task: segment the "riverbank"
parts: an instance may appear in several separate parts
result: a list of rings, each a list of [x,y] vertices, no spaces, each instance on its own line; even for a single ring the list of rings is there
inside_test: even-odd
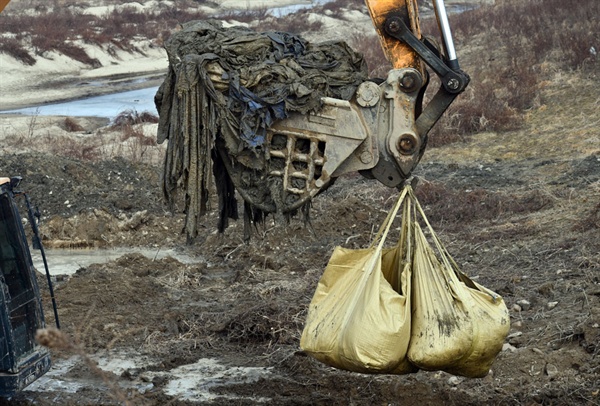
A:
[[[27,67],[7,54],[0,54],[0,68],[2,75],[0,82],[0,111],[9,110],[64,101],[117,92],[140,89],[146,87],[156,86],[162,82],[168,66],[166,52],[149,41],[140,44],[140,53],[117,52],[113,55],[97,46],[86,46],[87,53],[101,62],[102,67],[92,68],[58,53],[48,53],[43,57],[37,58],[35,66]]]
[[[36,61],[33,65],[27,65],[4,52],[0,52],[0,70],[2,74],[0,78],[0,111],[10,110],[84,98],[100,95],[140,89],[159,85],[166,74],[168,63],[167,55],[162,45],[163,38],[141,38],[135,40],[133,44],[134,51],[121,49],[108,43],[100,45],[81,41],[74,44],[84,50],[90,58],[98,60],[94,66],[80,62],[55,51],[46,51],[40,55],[34,49],[30,52]],[[69,6],[76,8],[75,12],[85,15],[104,16],[116,9],[128,7],[145,12],[158,10],[168,2],[150,1],[108,5],[101,1],[92,1],[83,5]],[[266,2],[245,1],[216,1],[217,7],[202,5],[189,8],[188,12],[202,15],[215,15],[224,10],[246,10],[258,7],[265,7]],[[39,7],[47,7],[42,2],[39,6],[19,0],[15,0],[7,6],[5,13],[37,13]],[[310,1],[296,0],[269,0],[268,7],[282,7],[296,4],[311,5]],[[168,28],[175,30],[176,26]]]

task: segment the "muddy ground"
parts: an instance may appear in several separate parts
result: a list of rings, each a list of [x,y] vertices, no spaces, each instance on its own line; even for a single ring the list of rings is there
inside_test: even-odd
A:
[[[429,150],[416,173],[421,179],[417,191],[432,224],[465,273],[503,296],[511,314],[511,329],[504,349],[498,356],[488,377],[470,380],[440,372],[424,372],[403,376],[370,376],[336,370],[310,359],[299,348],[299,338],[312,294],[334,246],[365,247],[393,202],[397,192],[355,175],[342,178],[314,201],[309,225],[298,219],[287,223],[271,219],[255,230],[252,240],[244,245],[242,221],[232,224],[222,236],[216,232],[216,212],[206,216],[202,235],[189,246],[181,232],[183,214],[168,212],[160,195],[160,164],[135,163],[121,158],[92,162],[38,152],[4,153],[0,165],[1,173],[24,176],[22,187],[42,209],[42,230],[47,247],[101,248],[128,247],[132,253],[110,262],[81,268],[71,278],[59,278],[56,289],[61,324],[74,346],[51,352],[56,369],[48,379],[10,400],[8,404],[137,404],[144,405],[233,404],[314,405],[491,404],[600,405],[600,132],[589,121],[569,119],[575,109],[582,117],[597,111],[597,85],[580,77],[588,86],[551,85],[548,91],[574,97],[581,104],[567,109],[551,102],[531,114],[526,129],[506,134],[480,134],[467,141]],[[157,260],[135,253],[142,248],[177,249],[198,259],[188,265],[171,258]],[[54,324],[47,294],[44,294],[48,326]],[[198,379],[192,384],[178,377],[187,370]]]

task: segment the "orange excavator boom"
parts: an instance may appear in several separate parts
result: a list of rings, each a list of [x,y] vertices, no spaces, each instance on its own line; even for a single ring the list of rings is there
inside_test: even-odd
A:
[[[0,12],[2,12],[6,6],[10,1],[11,0],[0,0]]]

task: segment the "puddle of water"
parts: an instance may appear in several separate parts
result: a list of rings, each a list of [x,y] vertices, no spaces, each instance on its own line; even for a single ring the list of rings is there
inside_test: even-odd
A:
[[[43,392],[58,392],[75,393],[86,385],[82,382],[76,382],[65,380],[64,377],[80,360],[78,356],[74,356],[67,359],[56,361],[58,362],[53,362],[51,369],[44,375],[35,381],[25,389],[26,391]]]
[[[191,403],[219,400],[250,400],[256,403],[262,403],[271,400],[266,398],[246,397],[231,395],[221,395],[210,391],[211,388],[236,384],[253,383],[272,374],[272,368],[260,367],[249,367],[225,366],[216,359],[203,358],[192,364],[183,365],[168,371],[155,372],[147,371],[134,380],[128,382],[124,385],[143,393],[153,388],[152,380],[156,377],[165,377],[169,382],[162,388],[165,394]],[[66,377],[73,368],[83,363],[79,356],[74,356],[67,359],[56,360],[49,372],[27,387],[24,391],[39,392],[58,392],[75,393],[84,388],[88,389],[94,384],[87,379],[79,379],[75,376]],[[151,359],[141,354],[110,351],[91,356],[101,370],[120,376],[126,371],[150,367],[154,363]],[[102,390],[100,384],[95,388]]]
[[[239,399],[239,397],[230,395],[221,395],[211,392],[210,389],[216,387],[234,384],[253,383],[271,374],[271,368],[243,367],[229,367],[221,364],[217,359],[201,359],[194,364],[184,365],[165,373],[156,374],[154,375],[165,376],[170,379],[165,386],[165,394],[176,397],[178,399],[195,402],[211,401],[219,399]],[[264,402],[270,400],[262,398],[253,398],[252,400],[256,402]]]
[[[125,371],[144,368],[148,367],[154,363],[149,357],[142,355],[123,352],[119,352],[111,351],[112,352],[100,353],[92,357],[96,362],[98,367],[102,370],[107,372],[111,372],[120,377]]]
[[[54,392],[75,393],[84,388],[89,388],[93,383],[87,378],[67,377],[68,373],[74,368],[85,363],[80,356],[76,355],[66,359],[60,359],[54,360],[51,368],[46,374],[39,378],[25,389],[26,391],[37,392]],[[148,357],[136,354],[115,352],[104,352],[90,357],[102,371],[111,372],[118,376],[127,370],[143,368],[153,364]],[[135,388],[141,392],[148,390],[148,383],[135,382],[126,386]]]
[[[94,263],[105,263],[116,259],[126,254],[137,253],[141,254],[151,259],[161,259],[170,256],[185,264],[191,264],[201,262],[201,259],[189,256],[170,249],[161,250],[157,249],[133,248],[115,248],[117,249],[79,250],[57,249],[46,249],[45,251],[49,269],[51,275],[69,275],[75,273],[78,269],[89,266]],[[31,254],[35,268],[40,272],[45,273],[45,269],[39,250],[32,250]]]

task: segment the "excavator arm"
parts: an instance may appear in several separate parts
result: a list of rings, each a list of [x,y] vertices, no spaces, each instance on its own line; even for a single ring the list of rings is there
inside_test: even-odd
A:
[[[392,86],[395,102],[391,107],[394,111],[402,105],[406,105],[406,99],[412,100],[412,93],[417,92],[417,98],[410,107],[415,109],[398,119],[387,129],[378,127],[377,136],[384,147],[380,155],[384,160],[370,171],[379,181],[389,186],[398,186],[398,177],[404,179],[408,177],[421,158],[427,143],[427,134],[454,100],[466,87],[470,78],[460,70],[443,0],[433,0],[438,24],[444,49],[439,51],[428,39],[422,37],[419,24],[417,0],[365,0],[386,56],[394,68],[388,75],[387,83]],[[422,105],[423,96],[428,83],[428,72],[423,66],[427,65],[440,79],[441,87],[431,101],[424,109]]]
[[[441,51],[421,35],[416,0],[365,0],[385,54],[393,68],[381,84],[373,80],[366,81],[359,86],[353,98],[349,101],[323,97],[323,108],[317,113],[306,114],[294,113],[287,118],[276,122],[267,130],[267,140],[264,146],[267,177],[281,179],[281,199],[269,201],[258,198],[252,192],[254,185],[247,187],[248,167],[228,158],[226,148],[220,148],[222,159],[236,189],[248,203],[262,211],[290,213],[300,208],[342,174],[358,171],[366,177],[373,178],[390,187],[397,187],[410,175],[422,156],[427,143],[427,134],[453,101],[467,86],[470,78],[460,70],[454,49],[443,0],[434,0],[437,18],[444,46]],[[442,85],[427,106],[422,106],[425,89],[429,81],[426,67],[440,78]]]
[[[375,28],[379,37],[384,52],[394,69],[398,69],[411,67],[420,70],[422,69],[422,62],[417,53],[406,43],[395,39],[387,35],[385,27],[387,19],[391,16],[395,16],[402,19],[404,24],[411,30],[418,39],[422,38],[419,24],[418,9],[416,1],[412,0],[365,0]]]

